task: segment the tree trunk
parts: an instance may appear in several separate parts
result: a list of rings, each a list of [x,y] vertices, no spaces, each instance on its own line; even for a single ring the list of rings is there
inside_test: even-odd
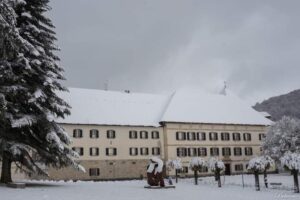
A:
[[[195,184],[196,185],[198,185],[198,171],[196,170],[194,170]]]
[[[176,169],[175,172],[175,178],[177,184],[178,182],[178,169]]]
[[[299,189],[298,174],[298,170],[292,170],[293,175],[294,179],[294,191],[295,193],[299,193]]]
[[[8,154],[4,152],[3,154],[2,165],[2,169],[1,178],[0,182],[3,183],[7,183],[12,182],[11,173],[11,165],[12,161],[10,160],[9,155],[6,155]]]
[[[260,191],[259,178],[259,174],[256,170],[254,173],[255,179],[255,185],[256,191]]]
[[[220,173],[220,169],[216,169],[216,175],[218,183],[218,187],[221,187],[221,182]]]
[[[264,170],[264,179],[265,187],[268,188],[268,181],[267,176],[267,172],[268,171]]]

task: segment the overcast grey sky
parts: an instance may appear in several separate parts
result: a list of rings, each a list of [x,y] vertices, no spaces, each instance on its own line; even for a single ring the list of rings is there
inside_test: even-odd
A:
[[[203,88],[207,90],[216,90],[222,87],[223,81],[227,81],[230,89],[244,99],[253,104],[266,98],[300,88],[300,0],[294,0],[243,0],[209,0],[203,1],[197,0],[64,0],[50,0],[52,9],[50,16],[56,27],[58,42],[61,49],[60,56],[67,80],[66,85],[72,87],[104,89],[104,83],[108,80],[110,90],[123,90],[128,89],[135,92],[163,93],[172,91],[183,86],[189,86]]]

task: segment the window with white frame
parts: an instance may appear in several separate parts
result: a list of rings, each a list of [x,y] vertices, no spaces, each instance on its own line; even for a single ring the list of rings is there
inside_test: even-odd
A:
[[[187,139],[190,140],[196,140],[196,133],[194,132],[187,132]]]
[[[89,171],[89,175],[92,176],[99,176],[100,174],[100,169],[98,168],[90,168]]]
[[[231,148],[229,147],[226,147],[222,148],[222,155],[225,156],[230,156],[231,154]]]
[[[116,136],[115,130],[107,130],[107,138],[110,139],[114,139]]]
[[[131,147],[129,150],[129,154],[132,156],[137,156],[138,154],[138,148],[134,147]]]
[[[264,133],[260,133],[259,135],[259,139],[261,142],[264,138],[265,140],[266,135]]]
[[[205,141],[206,139],[206,133],[204,132],[198,132],[197,135],[197,139],[200,141]]]
[[[218,133],[216,132],[210,132],[209,135],[209,139],[213,141],[219,140],[218,139]]]
[[[240,141],[241,139],[241,134],[237,132],[236,132],[232,133],[233,142],[234,141]]]
[[[176,140],[186,140],[186,133],[184,132],[176,132]]]
[[[240,147],[234,147],[234,155],[237,156],[241,156],[242,154],[242,148]]]
[[[83,137],[83,133],[82,129],[74,129],[73,132],[73,138],[82,138]]]
[[[149,155],[149,149],[147,147],[143,147],[141,148],[140,149],[140,154],[143,155]]]
[[[202,157],[207,156],[207,149],[205,147],[201,147],[199,148],[198,149],[198,156]]]
[[[222,132],[221,135],[221,140],[224,141],[229,141],[230,139],[230,134],[227,132]]]
[[[132,139],[137,139],[138,135],[137,131],[133,130],[130,130],[129,133],[129,138]]]
[[[252,147],[245,147],[245,155],[249,156],[253,155]]]
[[[116,156],[117,154],[117,148],[109,147],[111,148],[106,148],[106,155],[109,156]]]
[[[91,147],[90,150],[90,156],[98,156],[99,154],[99,148],[97,147]]]
[[[196,157],[197,155],[197,148],[188,148],[188,156],[192,157]]]
[[[218,156],[219,154],[219,148],[213,147],[211,149],[210,147],[210,152],[211,156]]]
[[[140,131],[140,139],[148,139],[148,132],[146,131]]]
[[[182,147],[178,147],[180,148],[177,148],[177,156],[180,157],[185,157],[187,155],[187,151],[186,148]]]
[[[152,155],[156,155],[156,156],[160,155],[160,148],[158,147],[153,147],[152,150]]]
[[[84,155],[84,151],[83,147],[73,147],[72,150],[78,153],[79,156],[83,156]]]
[[[249,133],[244,133],[243,136],[244,137],[244,141],[251,141],[251,134]]]
[[[159,139],[159,131],[152,131],[151,134],[152,139]]]
[[[97,129],[94,129],[90,130],[90,138],[97,139],[95,138],[99,138],[99,131]]]
[[[243,171],[243,164],[236,164],[235,167],[235,171]]]

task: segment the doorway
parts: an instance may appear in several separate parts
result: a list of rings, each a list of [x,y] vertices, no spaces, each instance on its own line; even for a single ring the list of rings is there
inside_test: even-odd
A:
[[[226,163],[225,166],[225,175],[231,175],[231,167],[229,163]]]

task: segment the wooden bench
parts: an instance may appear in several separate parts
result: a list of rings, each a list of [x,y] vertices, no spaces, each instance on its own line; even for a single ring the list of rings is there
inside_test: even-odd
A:
[[[269,184],[273,187],[271,188],[277,188],[281,186],[283,184],[279,182],[272,182]]]
[[[26,184],[24,183],[7,183],[6,186],[12,188],[24,189],[26,186]]]

